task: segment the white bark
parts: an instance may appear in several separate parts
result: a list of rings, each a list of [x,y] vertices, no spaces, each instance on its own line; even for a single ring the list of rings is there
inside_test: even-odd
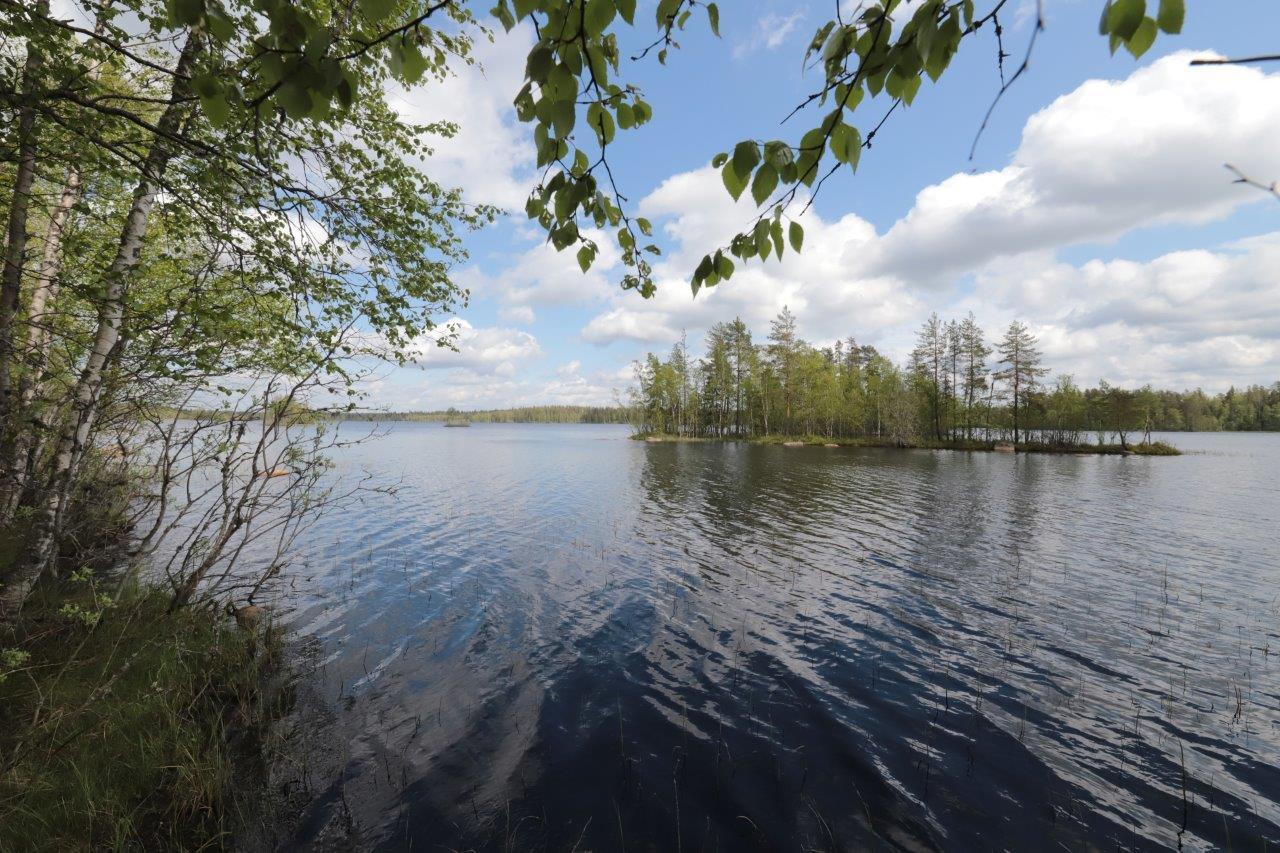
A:
[[[36,168],[35,109],[29,105],[20,110],[18,120],[18,160],[8,218],[4,252],[3,271],[0,275],[0,421],[7,429],[13,426],[7,422],[11,404],[14,354],[14,323],[19,305],[28,234],[28,215]],[[38,52],[29,45],[24,67],[24,91],[35,87],[41,61]],[[48,0],[40,0],[37,13],[48,13]]]
[[[72,414],[57,440],[47,496],[39,504],[30,553],[8,585],[0,590],[0,622],[13,616],[40,575],[52,564],[56,556],[57,538],[73,483],[89,441],[109,365],[118,357],[128,285],[138,267],[152,209],[174,149],[174,138],[188,109],[187,83],[195,57],[201,46],[201,36],[189,32],[176,67],[170,100],[156,125],[156,130],[120,234],[116,256],[103,277],[105,285],[94,340],[72,396]]]

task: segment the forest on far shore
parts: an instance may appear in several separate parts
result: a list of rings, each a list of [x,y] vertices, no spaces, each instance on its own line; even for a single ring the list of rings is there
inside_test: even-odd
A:
[[[681,339],[665,359],[651,353],[637,368],[638,387],[632,398],[638,421],[646,433],[704,437],[818,436],[879,438],[906,443],[925,441],[996,440],[1030,441],[1067,446],[1105,440],[1112,434],[1121,445],[1131,436],[1160,431],[1280,431],[1280,382],[1218,392],[1160,390],[1149,385],[1129,390],[1102,381],[1095,387],[1081,387],[1070,374],[1050,378],[1036,339],[1022,323],[1015,321],[992,343],[971,315],[961,321],[942,321],[934,314],[923,324],[907,364],[898,366],[875,349],[850,337],[823,348],[800,339],[794,315],[785,308],[772,323],[766,341],[759,345],[741,319],[715,324],[706,335],[706,353],[696,358]]]

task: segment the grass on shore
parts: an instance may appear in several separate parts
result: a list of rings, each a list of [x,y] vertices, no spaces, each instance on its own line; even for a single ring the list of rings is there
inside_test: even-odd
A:
[[[265,676],[279,666],[280,641],[272,635],[258,636],[239,630],[228,618],[205,608],[169,613],[169,597],[161,590],[134,591],[111,603],[99,595],[90,579],[76,584],[45,584],[29,601],[16,625],[0,630],[0,847],[13,850],[166,849],[222,849],[232,845],[232,832],[250,808],[245,756],[259,755],[280,695],[263,689]]]
[[[836,445],[842,447],[886,448],[901,449],[936,449],[970,451],[994,451],[1001,442],[963,439],[947,440],[921,440],[905,443],[886,438],[866,437],[785,436],[777,435],[757,436],[746,439],[694,437],[652,433],[636,433],[634,439],[661,442],[702,443],[706,442],[744,440],[750,443],[767,445],[800,444],[811,446]],[[1026,442],[1013,445],[1017,452],[1033,453],[1174,456],[1182,453],[1174,447],[1164,442],[1139,443],[1122,446],[1118,444],[1084,444],[1074,445]]]

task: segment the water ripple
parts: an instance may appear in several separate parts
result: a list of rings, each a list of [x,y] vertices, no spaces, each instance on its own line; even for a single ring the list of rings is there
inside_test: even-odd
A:
[[[308,546],[306,578],[279,594],[297,632],[318,642],[330,762],[317,762],[295,846],[325,846],[340,831],[364,847],[387,849],[907,849],[1256,848],[1280,843],[1280,552],[1272,529],[1280,511],[1276,436],[1174,436],[1204,451],[1168,460],[635,443],[615,428],[480,426],[461,431],[405,424],[339,460],[340,468],[367,467],[401,481],[399,497],[320,524]]]

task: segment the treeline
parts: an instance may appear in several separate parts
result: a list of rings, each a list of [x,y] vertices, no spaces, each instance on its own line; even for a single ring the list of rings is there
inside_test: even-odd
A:
[[[1149,442],[1151,432],[1169,430],[1280,430],[1280,383],[1210,396],[1201,391],[1183,392],[1121,388],[1102,381],[1097,387],[1083,388],[1068,374],[1049,381],[1037,340],[1022,322],[1015,321],[993,342],[972,317],[944,322],[934,314],[923,324],[907,363],[899,366],[872,347],[849,337],[826,347],[813,346],[799,337],[795,316],[784,307],[761,344],[740,319],[714,325],[707,334],[705,355],[695,358],[682,339],[665,360],[651,353],[637,366],[634,405],[644,433],[702,437],[826,436],[872,438],[904,444],[1008,441],[1063,446],[1115,442],[1126,447],[1135,434]]]
[[[1178,392],[1161,390],[1154,392],[1159,398],[1156,408],[1156,430],[1169,431],[1280,431],[1280,381],[1268,386],[1252,385],[1239,389],[1233,387],[1222,393],[1211,396],[1200,390]]]
[[[485,410],[463,411],[452,408],[442,411],[416,412],[355,412],[338,414],[334,416],[345,420],[368,421],[406,421],[441,422],[457,418],[463,418],[478,423],[547,423],[570,424],[631,424],[635,415],[629,407],[609,406],[544,405]]]

